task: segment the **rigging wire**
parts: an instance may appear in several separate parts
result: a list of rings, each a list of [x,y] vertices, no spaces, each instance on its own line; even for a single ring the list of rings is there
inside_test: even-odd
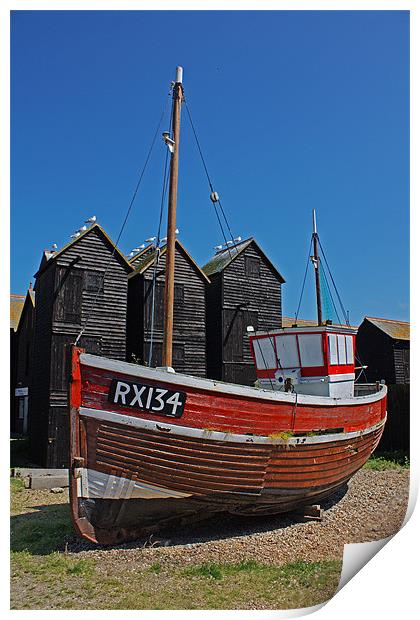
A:
[[[333,298],[326,274],[321,260],[319,260],[321,277],[321,281],[325,283],[328,290],[329,296],[333,306],[335,313],[337,317],[338,323],[341,327],[342,324]]]
[[[344,320],[346,325],[349,326],[349,319],[346,312],[333,277],[326,257],[321,243],[318,238],[319,245],[329,273],[336,294],[340,305],[340,307],[343,313]]]
[[[150,321],[149,327],[150,331],[150,338],[148,364],[150,368],[152,365],[152,361],[154,337],[155,318],[156,274],[160,256],[160,239],[163,214],[165,199],[167,191],[169,179],[170,169],[168,166],[169,154],[169,149],[166,149],[161,200],[159,220],[157,234],[156,250],[153,267],[152,284],[152,299]],[[172,132],[172,120],[173,102],[172,105],[169,131]]]
[[[196,130],[192,120],[191,114],[185,97],[184,98],[184,103],[196,143],[205,172],[209,185],[211,192],[213,193],[215,192],[206,163],[204,157],[200,144]],[[219,198],[214,203],[212,199],[216,215],[230,258],[232,257],[229,245],[227,239],[219,214],[217,210],[216,203],[218,203],[221,212],[226,225],[228,231],[232,241],[234,244],[234,239],[229,223],[222,205]]]
[[[113,247],[112,252],[101,279],[93,302],[88,313],[84,326],[81,329],[74,343],[75,347],[76,346],[87,327],[93,310],[96,305],[100,291],[102,290],[104,280],[109,268],[126,225],[131,211],[138,193],[143,177],[151,156],[161,124],[168,106],[169,98],[171,94],[171,90],[168,95],[153,137],[145,162],[141,171],[134,191],[121,227],[116,241]]]
[[[298,305],[295,315],[295,320],[297,321],[300,309],[303,296],[308,270],[310,260],[313,241],[313,236],[311,236],[308,257],[302,286]]]

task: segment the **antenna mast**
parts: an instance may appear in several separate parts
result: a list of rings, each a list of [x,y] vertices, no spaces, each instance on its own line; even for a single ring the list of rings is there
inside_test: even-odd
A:
[[[171,158],[168,211],[165,281],[164,306],[164,320],[163,351],[162,366],[172,367],[173,316],[174,304],[174,283],[175,261],[176,217],[179,153],[181,110],[181,105],[183,97],[183,92],[182,81],[183,71],[182,67],[177,67],[176,72],[176,79],[173,88],[173,113],[172,117],[173,139],[173,150]]]
[[[315,272],[316,296],[318,325],[321,326],[322,324],[322,301],[321,296],[320,273],[319,255],[318,248],[318,237],[316,221],[316,212],[317,211],[313,210],[313,232],[312,236],[314,248],[314,255],[312,261],[314,266]]]

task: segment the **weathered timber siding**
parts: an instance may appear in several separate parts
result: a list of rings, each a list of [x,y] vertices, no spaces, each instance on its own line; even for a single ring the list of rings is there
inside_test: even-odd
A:
[[[95,226],[51,261],[39,274],[36,287],[37,305],[35,324],[34,350],[33,407],[30,402],[32,458],[38,463],[48,467],[67,467],[68,455],[68,394],[70,371],[70,349],[82,327],[86,328],[78,344],[89,352],[124,361],[126,353],[127,274],[131,269],[116,252],[112,257],[112,247],[99,227]],[[105,273],[103,286],[100,281]]]
[[[410,367],[409,363],[410,341],[394,339],[369,321],[365,319],[359,327],[356,339],[357,354],[362,364],[367,365],[367,368],[360,378],[360,382],[372,382],[384,380],[388,387],[388,397],[387,408],[388,418],[378,450],[403,450],[409,452],[409,395]]]
[[[51,265],[36,281],[36,295],[35,318],[31,375],[31,382],[29,388],[29,420],[30,454],[31,461],[41,465],[47,463],[47,448],[50,389],[51,354],[53,298],[55,275],[55,265]]]
[[[206,287],[206,345],[207,367],[207,377],[222,381],[223,360],[222,315],[222,295],[223,279],[221,274],[216,274],[211,279],[210,283]]]
[[[362,363],[368,366],[366,370],[366,380],[370,382],[384,379],[388,385],[397,383],[408,384],[410,375],[409,360],[409,354],[410,342],[407,340],[395,340],[371,323],[369,320],[365,319],[358,329],[356,343],[358,355]]]
[[[211,283],[207,291],[208,341],[209,345],[207,349],[209,377],[229,382],[247,385],[252,385],[257,378],[250,348],[247,326],[252,325],[255,330],[269,330],[281,327],[281,285],[282,281],[262,252],[257,247],[253,242],[220,272],[210,276]]]
[[[381,440],[378,446],[378,451],[388,451],[401,450],[409,454],[410,438],[410,387],[406,384],[396,384],[388,386],[387,405],[387,420]]]
[[[406,341],[402,342],[394,343],[394,358],[395,376],[395,380],[397,384],[410,384],[410,356],[409,343]]]
[[[32,366],[31,361],[33,350],[33,344],[35,317],[35,311],[33,303],[28,294],[26,298],[16,335],[16,370],[15,387],[29,387],[31,380],[30,374]],[[23,431],[23,420],[19,419],[19,399],[13,392],[12,404],[13,402],[13,414],[11,430],[21,434]]]
[[[178,372],[204,377],[206,376],[206,333],[205,310],[205,279],[177,243],[175,254],[175,288],[173,346],[173,367]],[[129,280],[128,337],[127,358],[130,362],[134,355],[140,363],[148,364],[152,327],[152,285],[155,268],[152,263],[144,272],[132,276]],[[155,310],[152,357],[152,366],[162,365],[163,328],[164,320],[164,286],[166,263],[166,253],[159,257],[156,267]]]

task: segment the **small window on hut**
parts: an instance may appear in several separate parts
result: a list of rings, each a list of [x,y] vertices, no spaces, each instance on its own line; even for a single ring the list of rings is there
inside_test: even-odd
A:
[[[144,298],[144,308],[145,312],[144,317],[144,326],[146,330],[150,330],[152,326],[152,318],[153,320],[154,329],[162,329],[164,322],[164,282],[155,282],[154,300],[153,297],[153,282],[145,280],[144,285],[145,289]],[[159,363],[156,365],[160,365],[160,361]]]
[[[83,284],[83,272],[77,269],[73,269],[66,267],[61,267],[58,269],[55,307],[55,320],[78,325],[81,321],[82,292]]]
[[[184,363],[185,359],[185,351],[184,344],[174,344],[173,347],[173,363],[176,364]]]
[[[260,260],[259,258],[251,257],[247,257],[249,256],[245,257],[245,270],[246,276],[253,277],[260,277]]]
[[[93,271],[85,271],[84,291],[95,293],[99,292],[103,294],[104,286],[103,277],[104,273]]]
[[[184,284],[176,284],[175,282],[174,289],[174,304],[177,306],[182,306],[184,302]]]

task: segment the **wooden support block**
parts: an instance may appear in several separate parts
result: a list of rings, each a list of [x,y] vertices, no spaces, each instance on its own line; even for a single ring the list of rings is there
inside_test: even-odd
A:
[[[29,488],[34,490],[49,489],[60,487],[69,487],[69,481],[68,474],[62,475],[58,475],[36,476],[31,476],[29,479]]]
[[[54,469],[32,468],[14,468],[12,471],[12,477],[25,477],[29,476],[33,477],[37,476],[56,475],[68,475],[68,469]]]
[[[290,515],[298,520],[303,521],[311,521],[309,520],[321,521],[323,517],[323,511],[319,505],[307,505],[302,507],[291,512]]]

